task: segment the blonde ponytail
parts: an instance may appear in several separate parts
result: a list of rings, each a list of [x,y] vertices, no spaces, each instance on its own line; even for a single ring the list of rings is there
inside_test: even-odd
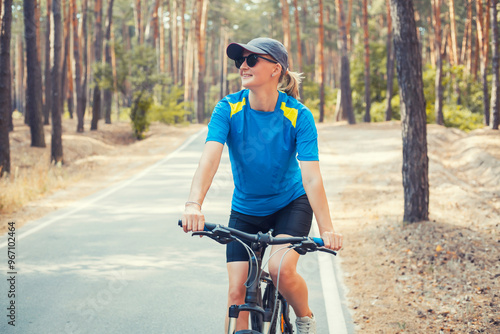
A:
[[[285,92],[288,95],[296,99],[300,99],[299,92],[299,87],[303,77],[301,73],[296,72],[286,71],[286,73],[282,72],[279,83],[278,89]]]

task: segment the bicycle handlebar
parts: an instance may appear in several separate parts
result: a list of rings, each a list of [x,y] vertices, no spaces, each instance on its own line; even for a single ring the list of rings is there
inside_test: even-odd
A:
[[[208,233],[214,230],[222,233],[223,241],[231,242],[227,240],[233,236],[248,242],[253,242],[266,245],[293,244],[297,245],[300,244],[305,244],[313,242],[318,250],[330,253],[334,255],[338,254],[334,251],[324,247],[323,239],[315,237],[276,237],[260,232],[256,234],[250,234],[227,226],[205,222],[204,232],[194,232],[200,235],[205,235],[210,236]],[[178,220],[178,225],[183,228],[182,220]]]

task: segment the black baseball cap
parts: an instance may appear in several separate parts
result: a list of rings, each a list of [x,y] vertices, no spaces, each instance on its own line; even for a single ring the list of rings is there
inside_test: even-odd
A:
[[[226,52],[228,57],[233,60],[240,58],[242,55],[244,50],[254,53],[259,54],[269,54],[280,63],[285,73],[288,69],[288,53],[284,45],[277,40],[265,37],[261,37],[253,39],[246,44],[240,43],[232,43],[228,45]]]

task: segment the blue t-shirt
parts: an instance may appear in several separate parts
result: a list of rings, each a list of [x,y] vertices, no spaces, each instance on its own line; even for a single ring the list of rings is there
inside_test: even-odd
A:
[[[309,109],[294,98],[280,91],[278,100],[274,112],[264,112],[251,109],[248,97],[250,91],[246,89],[236,93],[228,95],[218,103],[213,112],[208,128],[209,129],[206,141],[216,141],[228,145],[229,152],[235,188],[232,200],[232,209],[243,214],[258,216],[264,216],[274,213],[305,193],[298,161],[318,161],[317,132],[313,116]]]

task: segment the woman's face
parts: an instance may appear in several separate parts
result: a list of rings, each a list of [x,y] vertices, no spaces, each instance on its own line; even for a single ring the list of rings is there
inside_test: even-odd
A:
[[[246,61],[242,64],[239,70],[240,75],[242,82],[242,86],[248,89],[255,88],[272,82],[274,77],[272,75],[276,70],[277,64],[259,58],[255,66],[249,67]],[[253,53],[245,50],[241,56],[245,57]],[[266,54],[260,55],[271,60],[272,60],[272,57]]]

